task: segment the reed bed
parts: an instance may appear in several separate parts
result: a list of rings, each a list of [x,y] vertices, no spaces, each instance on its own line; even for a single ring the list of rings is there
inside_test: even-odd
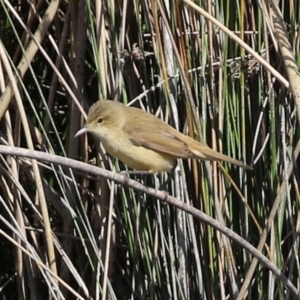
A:
[[[299,1],[211,1],[169,0],[97,1],[88,0],[68,1],[48,1],[0,0],[0,88],[0,215],[1,299],[297,299],[300,289],[299,242],[299,139],[300,104],[299,93]],[[123,163],[107,155],[99,143],[90,136],[74,138],[75,133],[82,127],[89,107],[99,99],[110,99],[143,109],[157,116],[196,140],[204,141],[214,149],[253,166],[252,172],[223,163],[199,161],[179,161],[173,174],[136,175],[128,177],[119,172],[128,169]]]

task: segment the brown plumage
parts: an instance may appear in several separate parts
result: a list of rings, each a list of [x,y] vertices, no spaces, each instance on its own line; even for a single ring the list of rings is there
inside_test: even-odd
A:
[[[125,106],[123,103],[107,100],[99,100],[89,110],[85,127],[80,130],[76,135],[77,136],[88,131],[100,139],[104,147],[109,154],[119,159],[133,169],[145,171],[158,172],[170,172],[175,165],[178,158],[187,159],[200,159],[214,161],[224,161],[248,169],[252,169],[251,167],[237,160],[215,151],[206,144],[195,140],[181,133],[155,116],[137,108]]]

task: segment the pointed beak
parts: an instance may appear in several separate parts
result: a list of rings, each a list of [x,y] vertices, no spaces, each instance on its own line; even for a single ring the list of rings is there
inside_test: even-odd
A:
[[[74,138],[75,137],[79,137],[78,136],[83,134],[89,132],[89,128],[86,126],[82,128],[75,134]]]

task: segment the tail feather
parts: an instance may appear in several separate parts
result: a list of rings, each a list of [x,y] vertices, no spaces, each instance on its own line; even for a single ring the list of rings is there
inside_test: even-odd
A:
[[[200,147],[196,147],[199,149],[190,149],[191,152],[196,155],[199,159],[203,159],[213,161],[224,161],[238,166],[249,170],[253,170],[254,169],[250,166],[240,161],[220,153],[215,151],[202,142]]]

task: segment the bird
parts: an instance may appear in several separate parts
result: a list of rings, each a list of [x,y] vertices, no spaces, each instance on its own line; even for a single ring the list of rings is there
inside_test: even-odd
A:
[[[192,159],[225,162],[250,170],[253,168],[240,161],[220,153],[209,147],[206,143],[197,141],[190,137],[180,132],[157,117],[141,109],[127,106],[119,101],[100,99],[90,107],[85,125],[76,133],[75,137],[85,133],[90,133],[101,141],[106,151],[112,156],[120,160],[132,169],[139,171],[145,171],[153,173],[171,172],[176,165],[178,159]]]

